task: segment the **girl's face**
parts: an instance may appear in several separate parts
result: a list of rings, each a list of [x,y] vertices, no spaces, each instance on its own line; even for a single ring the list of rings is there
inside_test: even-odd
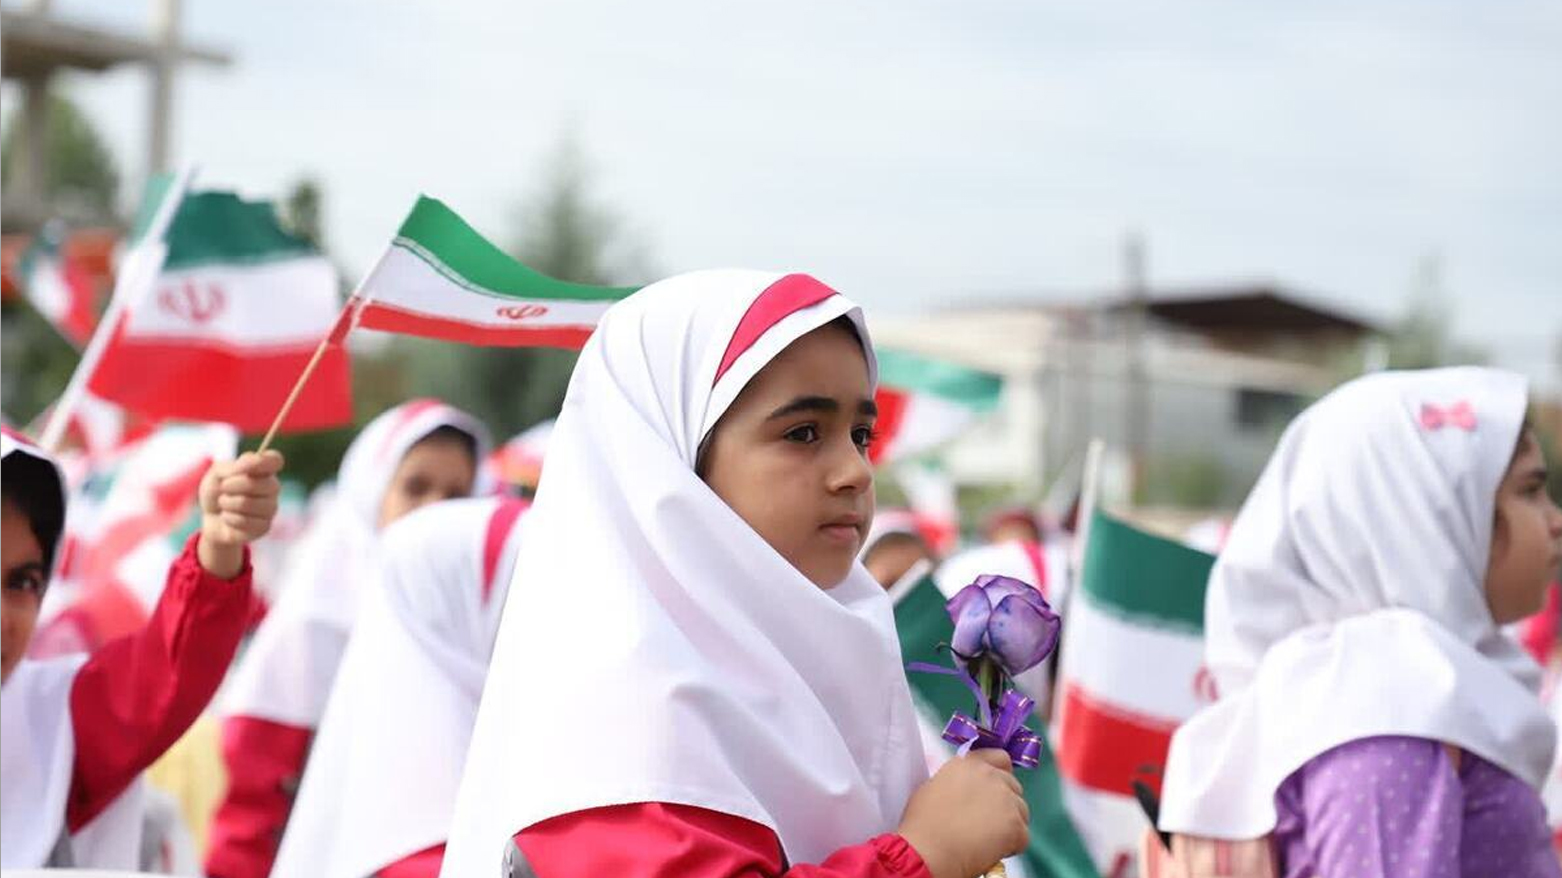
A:
[[[1562,555],[1562,513],[1546,491],[1547,471],[1538,440],[1527,430],[1498,490],[1493,539],[1485,585],[1487,600],[1497,624],[1509,624],[1533,614],[1542,608],[1546,587],[1555,580]]]
[[[25,514],[6,499],[0,506],[0,576],[0,637],[0,681],[7,679],[26,651],[34,631],[41,601],[48,579],[48,572],[44,567],[42,549]]]
[[[919,562],[931,559],[931,554],[920,538],[908,534],[892,534],[883,538],[870,549],[863,558],[864,566],[879,584],[887,589],[891,588]]]
[[[861,345],[848,329],[827,324],[794,341],[754,377],[713,429],[700,463],[700,475],[713,491],[779,553],[818,587],[829,589],[846,579],[871,522],[874,509],[873,474],[866,455],[877,414],[869,384],[866,361]]]
[[[378,524],[381,529],[409,512],[426,505],[444,500],[470,496],[475,478],[475,462],[465,442],[455,438],[430,437],[415,444],[401,460],[382,501]]]

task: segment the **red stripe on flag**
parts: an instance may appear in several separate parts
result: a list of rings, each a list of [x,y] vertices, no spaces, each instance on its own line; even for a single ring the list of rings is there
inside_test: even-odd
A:
[[[742,317],[725,351],[712,384],[718,382],[735,361],[774,325],[789,315],[833,296],[837,292],[807,274],[789,274],[775,281],[759,294]]]
[[[878,412],[874,430],[878,437],[869,448],[870,463],[879,464],[892,449],[901,430],[909,400],[909,393],[880,385],[875,394],[875,401]]]
[[[62,255],[60,269],[62,279],[68,291],[69,301],[61,322],[61,329],[66,336],[79,346],[85,346],[92,336],[97,320],[93,278],[77,261]]]
[[[95,395],[119,404],[143,416],[229,423],[246,434],[266,431],[314,352],[315,343],[296,348],[248,349],[242,346],[172,339],[125,339],[122,332],[109,344],[88,385]],[[350,366],[346,350],[333,346],[325,351],[315,372],[302,391],[287,421],[288,432],[324,429],[350,424],[352,416]]]
[[[1145,715],[1098,699],[1072,682],[1064,683],[1064,701],[1057,756],[1060,771],[1076,783],[1091,789],[1132,796],[1131,780],[1142,779],[1159,793],[1160,774],[1145,773],[1143,769],[1164,767],[1172,735],[1179,722]]]
[[[332,345],[341,345],[357,322],[356,318],[358,310],[362,307],[362,300],[354,295],[347,301],[330,331],[327,342]]]
[[[509,499],[502,501],[490,518],[485,536],[483,556],[482,600],[485,605],[489,601],[493,588],[503,548],[515,523],[529,504],[519,500]]]
[[[433,316],[396,307],[372,300],[361,309],[358,325],[370,329],[482,346],[582,348],[595,327],[589,326],[516,327],[495,327],[456,319]]]

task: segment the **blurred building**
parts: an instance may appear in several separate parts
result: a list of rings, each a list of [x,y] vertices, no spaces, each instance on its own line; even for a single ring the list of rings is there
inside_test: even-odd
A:
[[[1036,496],[1051,479],[1077,465],[1090,438],[1101,437],[1130,471],[1139,501],[1196,505],[1234,505],[1251,485],[1285,423],[1312,399],[1380,358],[1377,326],[1270,284],[1144,292],[1140,295],[1069,303],[1027,301],[967,306],[909,320],[875,320],[874,341],[1000,373],[1007,379],[1002,408],[981,426],[946,449],[945,463],[956,482],[969,485],[1014,484],[1022,494]]]
[[[4,195],[4,231],[32,231],[51,218],[73,220],[66,205],[51,204],[46,189],[49,155],[45,146],[49,123],[51,82],[64,71],[101,72],[128,65],[145,69],[151,86],[146,118],[148,174],[168,169],[175,79],[183,63],[227,64],[230,59],[225,52],[186,44],[179,37],[182,0],[150,0],[149,28],[144,32],[128,32],[120,29],[63,20],[55,15],[48,0],[36,0],[29,4],[7,4],[0,12],[0,76],[19,85],[22,104],[13,124],[18,125],[16,165]]]

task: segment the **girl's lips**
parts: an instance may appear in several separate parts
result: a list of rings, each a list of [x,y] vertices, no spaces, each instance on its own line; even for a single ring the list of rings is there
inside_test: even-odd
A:
[[[859,527],[855,525],[845,524],[829,524],[821,526],[820,530],[829,540],[845,545],[855,545],[859,540],[860,536]]]

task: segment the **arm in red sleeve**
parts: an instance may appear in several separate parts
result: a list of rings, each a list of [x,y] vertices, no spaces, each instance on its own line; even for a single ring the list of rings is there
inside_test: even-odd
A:
[[[513,838],[538,878],[575,875],[613,875],[622,878],[736,878],[740,876],[785,876],[789,878],[932,878],[918,854],[900,835],[888,834],[837,851],[820,864],[797,864],[783,870],[782,852],[776,835],[764,826],[736,816],[695,807],[662,803],[646,803],[593,809],[562,815],[524,829]]]
[[[196,558],[197,533],[169,569],[164,591],[147,624],[135,633],[108,642],[83,665],[72,683],[70,705],[75,744],[75,761],[67,809],[67,825],[73,833],[88,823],[188,729],[215,693],[240,642],[249,605],[252,573],[247,550],[242,571],[231,582],[209,575]]]
[[[307,758],[313,730],[244,715],[223,720],[221,746],[229,783],[212,821],[204,871],[213,878],[265,878],[271,871]]]

